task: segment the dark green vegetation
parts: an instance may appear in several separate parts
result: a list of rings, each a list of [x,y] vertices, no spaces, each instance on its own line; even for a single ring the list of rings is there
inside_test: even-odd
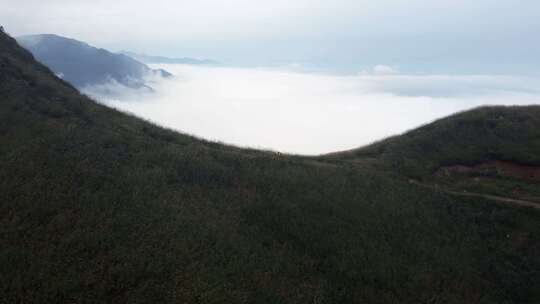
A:
[[[127,87],[136,89],[146,87],[146,78],[154,76],[161,77],[171,77],[171,74],[163,70],[153,70],[144,64],[125,55],[112,53],[106,50],[93,47],[83,42],[55,35],[46,34],[42,35],[19,36],[17,40],[21,45],[32,52],[36,59],[52,69],[56,74],[61,75],[63,79],[69,82],[78,88],[108,83],[112,81]]]
[[[372,158],[378,159],[385,165],[410,176],[420,177],[431,174],[437,169],[443,166],[460,165],[474,165],[489,160],[502,160],[514,162],[518,164],[540,166],[540,107],[535,106],[527,107],[487,107],[454,115],[417,129],[400,136],[393,137],[374,144],[365,148],[333,154],[326,158],[349,160]]]
[[[540,214],[534,210],[502,206],[488,200],[451,196],[409,183],[396,168],[400,156],[414,163],[410,172],[425,174],[443,162],[445,151],[457,151],[447,159],[473,160],[492,146],[506,158],[533,164],[540,150],[532,132],[538,132],[538,108],[491,108],[460,114],[452,119],[464,121],[466,132],[481,132],[493,112],[524,118],[506,132],[520,130],[532,135],[514,134],[512,144],[501,148],[498,141],[490,145],[486,137],[472,151],[461,152],[459,142],[469,134],[446,134],[455,141],[433,138],[441,149],[419,155],[415,142],[424,142],[417,131],[385,142],[394,150],[385,152],[379,144],[351,154],[312,158],[241,149],[209,142],[172,132],[97,104],[77,92],[72,86],[58,79],[8,36],[0,33],[0,301],[7,303],[447,303],[540,303]],[[429,126],[443,132],[448,120]]]
[[[369,164],[379,169],[394,172],[425,182],[445,185],[455,190],[460,189],[534,200],[540,202],[540,107],[535,106],[527,107],[486,107],[454,115],[399,136],[387,139],[364,148],[334,154],[323,157],[324,160]],[[526,177],[527,173],[536,175],[530,178]]]

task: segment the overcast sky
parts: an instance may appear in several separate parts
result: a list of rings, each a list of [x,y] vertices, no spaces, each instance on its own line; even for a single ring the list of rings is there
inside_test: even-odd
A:
[[[278,0],[266,1],[244,0],[199,0],[195,1],[167,0],[140,1],[130,0],[0,0],[0,21],[12,35],[51,33],[67,36],[88,42],[93,45],[117,51],[125,49],[157,55],[202,57],[215,59],[231,65],[282,65],[293,64],[310,69],[324,69],[354,73],[381,63],[409,73],[537,74],[539,69],[540,38],[540,0],[394,0],[377,1],[369,0]]]

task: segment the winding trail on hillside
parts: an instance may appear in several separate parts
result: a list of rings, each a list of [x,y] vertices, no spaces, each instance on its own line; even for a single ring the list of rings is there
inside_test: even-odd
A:
[[[514,207],[522,207],[535,209],[540,211],[540,202],[536,202],[499,196],[480,193],[470,192],[464,192],[449,190],[442,187],[430,184],[420,182],[419,180],[409,179],[409,184],[413,184],[430,190],[442,192],[447,194],[452,195],[464,197],[469,197],[482,198],[488,200],[494,201],[501,204]],[[330,163],[320,161],[317,160],[310,163],[321,165],[328,166],[338,166],[338,165]],[[354,167],[358,169],[358,163],[356,163]]]
[[[448,190],[440,187],[427,184],[411,179],[408,183],[433,190],[440,191],[452,195],[460,196],[465,197],[472,197],[483,198],[489,200],[495,201],[499,203],[516,207],[521,207],[532,208],[540,211],[540,203],[536,203],[531,201],[521,200],[498,196],[479,193],[467,192],[463,192]]]

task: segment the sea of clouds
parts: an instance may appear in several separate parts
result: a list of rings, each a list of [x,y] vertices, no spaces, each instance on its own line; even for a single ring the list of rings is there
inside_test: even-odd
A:
[[[381,65],[353,76],[344,76],[309,73],[303,73],[297,65],[280,69],[215,67],[178,65],[159,65],[152,68],[162,68],[174,74],[174,79],[152,82],[153,92],[135,92],[121,89],[114,84],[108,90],[88,88],[85,92],[108,105],[144,118],[163,126],[204,138],[241,146],[275,150],[283,152],[314,155],[356,148],[392,135],[396,135],[450,114],[484,105],[517,105],[540,104],[540,78],[519,76],[475,75],[412,75],[400,74],[397,68]],[[115,92],[114,97],[102,93],[109,90]]]

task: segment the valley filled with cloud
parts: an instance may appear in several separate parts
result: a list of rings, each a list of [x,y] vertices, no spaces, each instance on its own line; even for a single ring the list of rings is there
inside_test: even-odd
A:
[[[152,86],[155,92],[132,92],[112,84],[107,88],[87,88],[85,92],[107,105],[129,112],[163,126],[211,140],[219,141],[240,146],[268,149],[284,152],[313,155],[350,149],[395,135],[450,114],[483,105],[515,105],[540,104],[540,78],[531,76],[471,75],[412,75],[400,74],[397,67],[378,65],[372,69],[350,76],[298,72],[297,68],[240,68],[174,65],[157,65],[153,68],[162,68],[174,74],[174,79],[155,81]],[[104,91],[115,92],[114,97],[103,95]]]

